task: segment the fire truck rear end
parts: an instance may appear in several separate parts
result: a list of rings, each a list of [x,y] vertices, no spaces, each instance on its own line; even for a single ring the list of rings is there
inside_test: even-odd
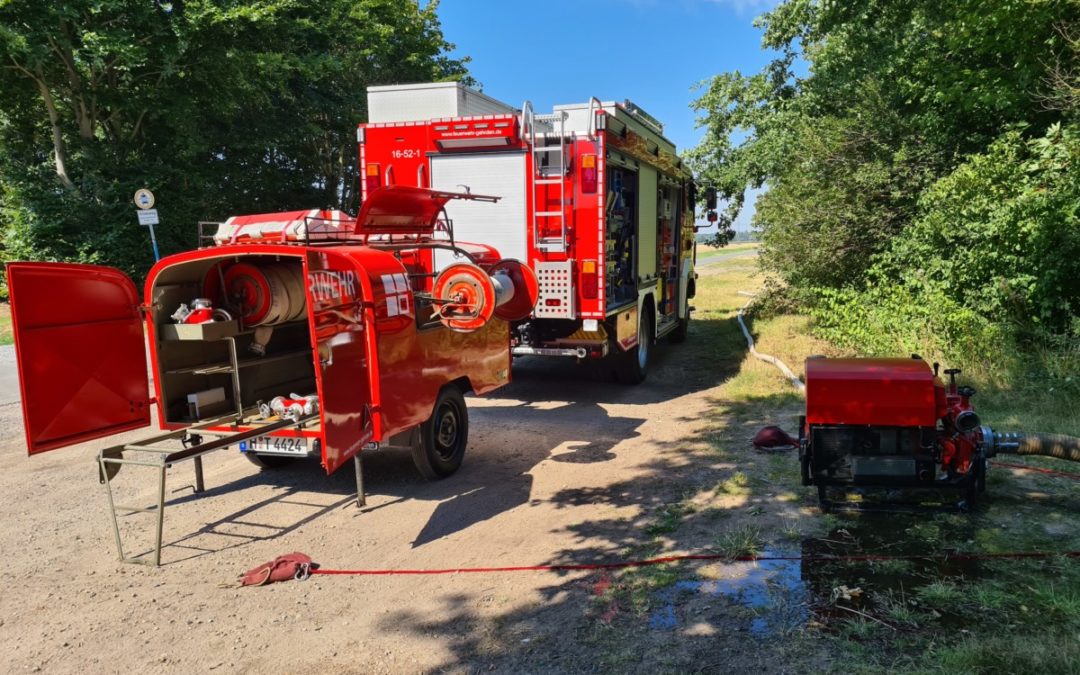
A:
[[[591,100],[585,103],[554,106],[552,114],[537,115],[528,101],[517,109],[453,82],[368,88],[370,122],[358,128],[362,189],[365,194],[382,185],[410,185],[501,196],[495,208],[478,208],[467,200],[446,206],[457,237],[490,245],[533,269],[539,280],[539,298],[530,317],[512,326],[512,354],[607,359],[620,380],[635,384],[646,377],[653,342],[664,336],[677,343],[685,339],[692,309],[687,302],[694,296],[694,187],[690,174],[663,133],[662,125],[633,103]],[[438,270],[454,261],[452,252],[434,252],[433,266]]]

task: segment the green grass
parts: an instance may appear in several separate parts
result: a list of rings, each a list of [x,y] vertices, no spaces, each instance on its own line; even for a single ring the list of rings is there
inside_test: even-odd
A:
[[[683,519],[687,515],[695,512],[695,508],[691,505],[684,502],[663,505],[655,511],[653,521],[645,529],[646,533],[652,536],[658,536],[672,533],[677,530]]]
[[[1000,468],[991,469],[985,503],[970,514],[844,516],[817,512],[812,489],[801,486],[792,454],[763,454],[750,449],[748,439],[760,425],[775,423],[792,432],[805,403],[776,369],[749,356],[734,317],[747,300],[739,291],[756,292],[763,282],[750,260],[703,270],[698,285],[695,319],[687,349],[706,349],[706,362],[731,372],[708,393],[711,406],[706,427],[695,439],[707,448],[696,460],[697,487],[650,512],[634,553],[659,553],[674,546],[686,550],[710,549],[731,558],[757,554],[772,547],[797,548],[805,539],[828,536],[837,541],[835,552],[925,554],[949,552],[1067,551],[1080,549],[1080,482]],[[1080,673],[1080,566],[1075,559],[1056,558],[1048,560],[994,560],[957,568],[914,560],[858,561],[827,566],[823,587],[814,587],[810,617],[819,627],[804,626],[775,640],[768,649],[781,650],[792,664],[810,658],[825,640],[833,656],[827,668],[833,672],[990,673]],[[997,428],[1080,434],[1080,406],[1075,395],[1035,387],[993,388],[971,377],[980,392],[974,401],[985,421]],[[804,316],[783,315],[748,321],[759,351],[777,356],[801,375],[807,355],[849,355],[813,336],[809,320]],[[620,573],[610,591],[632,616],[643,617],[655,601],[655,590],[695,575],[691,564]],[[864,604],[818,615],[813,607],[829,606],[829,591],[841,585],[862,588]],[[641,663],[620,653],[621,632],[612,626],[605,626],[604,638],[620,648],[600,646],[604,661],[614,672]],[[1078,471],[1078,466],[1039,459],[1030,462]],[[886,523],[888,535],[864,536],[880,530]]]
[[[621,574],[616,582],[611,585],[597,601],[600,606],[613,605],[629,611],[638,616],[646,614],[657,602],[656,591],[669,586],[686,577],[686,572],[677,564],[665,564],[631,569]]]
[[[924,586],[916,590],[915,595],[922,603],[937,609],[945,609],[954,608],[964,597],[958,585],[954,582],[938,580]]]
[[[8,345],[13,344],[14,340],[12,329],[12,323],[10,309],[10,304],[6,303],[0,303],[0,345]]]
[[[730,244],[721,248],[700,244],[697,247],[697,260],[705,260],[712,257],[728,255],[750,251],[758,249],[759,243],[740,243],[738,244]]]
[[[763,549],[764,540],[759,528],[748,525],[741,525],[722,534],[716,542],[716,551],[730,560],[759,555]]]
[[[714,491],[717,494],[723,493],[731,495],[745,495],[750,493],[749,486],[749,480],[746,474],[741,471],[738,471],[728,478],[718,483]]]
[[[1046,633],[1040,640],[1024,636],[1009,635],[1004,629],[1001,635],[988,640],[983,636],[972,636],[951,645],[946,642],[929,654],[927,668],[912,669],[914,672],[947,673],[984,673],[989,674],[1038,673],[1042,675],[1074,675],[1080,671],[1080,644],[1072,635],[1059,640]]]

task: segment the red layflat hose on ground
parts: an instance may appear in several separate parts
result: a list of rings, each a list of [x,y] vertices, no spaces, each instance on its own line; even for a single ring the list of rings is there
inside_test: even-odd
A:
[[[947,553],[923,555],[876,555],[872,554],[831,556],[827,555],[815,556],[739,556],[733,557],[722,554],[683,554],[644,559],[601,563],[559,564],[494,567],[467,567],[432,569],[358,569],[354,570],[318,568],[309,570],[311,575],[403,576],[410,575],[433,575],[485,573],[532,572],[566,572],[622,569],[690,561],[759,562],[775,561],[810,562],[876,562],[894,560],[957,560],[970,561],[1004,559],[1046,559],[1056,557],[1080,558],[1080,551],[1053,552],[1029,551],[1030,552],[974,553]],[[995,466],[1026,470],[1080,480],[1080,474],[1025,465],[993,461]]]
[[[618,569],[656,565],[687,561],[764,562],[768,561],[829,562],[874,562],[894,560],[962,560],[966,561],[1004,559],[1046,559],[1056,557],[1080,558],[1080,551],[1054,552],[1032,551],[1026,552],[985,553],[979,554],[951,553],[923,555],[876,555],[872,554],[833,556],[826,555],[816,556],[740,556],[732,557],[721,554],[689,554],[666,556],[654,558],[603,563],[491,567],[474,567],[431,569],[365,569],[351,570],[318,568],[309,570],[311,575],[401,576],[412,575],[435,575],[476,573],[589,571]]]
[[[992,466],[998,466],[1041,473],[1046,474],[1070,478],[1076,480],[1080,480],[1080,473],[1076,473],[1057,470],[1038,467],[1022,464],[1009,463],[992,460]]]
[[[1051,552],[1037,551],[991,553],[954,553],[895,555],[861,554],[857,555],[822,555],[808,556],[796,555],[786,556],[780,555],[758,556],[754,555],[734,556],[706,553],[673,555],[643,559],[593,563],[526,565],[522,566],[434,568],[426,569],[323,569],[302,554],[294,553],[263,565],[248,573],[261,572],[268,566],[272,567],[281,560],[301,555],[308,563],[295,568],[294,579],[303,580],[313,575],[402,576],[526,572],[563,572],[613,570],[692,561],[757,562],[780,561],[819,563],[838,562],[877,562],[893,560],[960,560],[965,561],[996,560],[1045,559],[1056,557],[1080,558],[1080,551]],[[1080,480],[1080,474],[1026,465],[993,461],[995,466],[1031,471]],[[284,580],[287,576],[280,579],[276,576],[261,582]]]

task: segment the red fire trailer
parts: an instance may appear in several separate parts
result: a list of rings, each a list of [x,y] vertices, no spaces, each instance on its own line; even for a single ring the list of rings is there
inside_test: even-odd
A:
[[[587,103],[555,106],[553,114],[537,115],[528,101],[519,110],[454,82],[368,88],[370,122],[357,129],[364,194],[384,185],[404,185],[470,191],[503,197],[496,208],[482,209],[467,201],[447,206],[459,237],[495,246],[502,254],[524,261],[539,277],[539,299],[531,315],[511,326],[512,354],[612,359],[619,379],[636,384],[646,377],[651,343],[664,335],[674,342],[684,341],[692,309],[687,302],[694,296],[694,184],[659,123],[632,102],[616,103],[592,99]],[[453,262],[449,254],[434,254],[434,268]]]
[[[359,498],[363,498],[361,451],[383,444],[410,446],[418,469],[430,479],[450,475],[460,466],[469,434],[464,392],[486,393],[509,382],[508,321],[524,317],[535,302],[535,281],[520,263],[502,259],[494,247],[457,242],[443,209],[452,198],[494,204],[495,198],[405,187],[370,190],[356,220],[335,212],[305,211],[237,217],[218,225],[208,246],[162,259],[149,273],[141,300],[133,282],[117,269],[89,265],[17,262],[7,265],[28,450],[34,454],[149,425],[151,404],[157,403],[157,423],[166,433],[101,451],[98,464],[109,499],[121,560],[125,559],[115,516],[118,511],[152,511],[158,516],[154,563],[159,564],[166,466],[194,459],[197,491],[202,491],[201,455],[238,444],[249,459],[264,467],[316,453],[329,474],[355,458]],[[158,504],[153,508],[114,505],[111,480],[123,465],[152,466],[158,477]],[[459,261],[434,274],[430,264],[433,251],[451,251]],[[148,385],[147,343],[154,391]]]

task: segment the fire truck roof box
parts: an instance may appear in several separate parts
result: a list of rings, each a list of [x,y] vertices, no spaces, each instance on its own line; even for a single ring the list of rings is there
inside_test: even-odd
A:
[[[521,112],[516,108],[456,82],[441,82],[375,86],[367,87],[369,122],[378,123],[425,120],[449,117],[457,117],[499,114],[516,114]]]
[[[663,136],[663,124],[627,98],[622,104],[612,101],[600,101],[601,108],[612,113],[619,108],[658,135]],[[590,102],[556,105],[552,107],[555,113],[565,112],[569,115],[566,126],[577,131],[587,127]]]
[[[628,99],[621,103],[613,101],[599,101],[600,108],[610,115],[632,127],[636,131],[658,143],[668,152],[674,154],[676,150],[674,144],[663,135],[663,125],[653,117]],[[553,106],[554,114],[566,113],[567,117],[564,123],[564,130],[584,135],[590,131],[589,112],[594,109],[595,103],[583,103],[563,104]]]

